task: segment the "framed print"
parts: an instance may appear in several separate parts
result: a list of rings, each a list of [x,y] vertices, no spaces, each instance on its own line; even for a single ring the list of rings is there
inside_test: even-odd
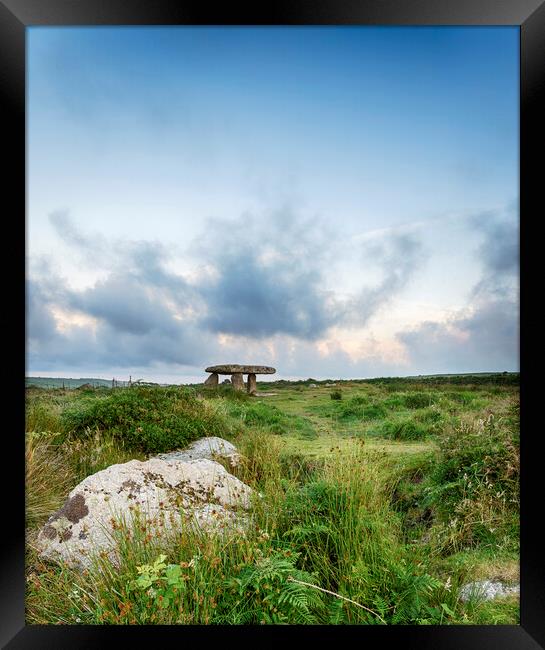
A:
[[[537,388],[531,279],[538,202],[545,65],[545,5],[541,2],[362,2],[341,6],[301,2],[255,11],[205,9],[195,4],[0,0],[0,43],[9,226],[5,276],[15,290],[5,317],[15,373],[24,365],[25,389],[5,375],[12,432],[24,425],[25,436],[5,435],[6,455],[16,472],[10,482],[2,572],[2,647],[97,647],[109,640],[192,634],[278,637],[295,632],[422,648],[545,648],[543,564],[539,547]]]

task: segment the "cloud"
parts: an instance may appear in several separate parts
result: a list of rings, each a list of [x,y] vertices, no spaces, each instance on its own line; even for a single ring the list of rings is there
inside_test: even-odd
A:
[[[477,250],[482,266],[482,276],[471,292],[471,306],[455,314],[445,322],[426,321],[413,329],[398,333],[398,338],[406,347],[413,366],[419,368],[421,374],[442,372],[446,373],[515,370],[519,367],[519,332],[518,277],[519,251],[518,222],[515,209],[503,211],[492,211],[478,215],[469,221],[482,235],[482,242]]]
[[[280,333],[302,338],[316,338],[337,320],[337,315],[330,307],[331,293],[324,289],[324,272],[330,262],[336,239],[322,224],[298,218],[288,208],[271,213],[265,221],[260,221],[250,215],[245,215],[235,222],[215,220],[208,224],[209,237],[200,240],[199,252],[214,266],[215,274],[200,283],[198,289],[207,307],[207,314],[203,321],[204,327],[214,332],[261,338]]]
[[[194,320],[182,318],[176,314],[180,304],[184,304],[186,282],[157,267],[157,258],[146,246],[126,246],[123,262],[127,272],[110,271],[105,279],[86,289],[78,290],[71,288],[65,279],[55,274],[51,265],[41,262],[39,275],[27,279],[27,363],[44,370],[61,365],[84,369],[88,367],[127,367],[165,362],[181,365],[197,364],[204,354],[217,345],[213,337],[202,331]],[[63,311],[74,317],[68,326],[63,326]],[[77,323],[78,315],[84,316],[81,323]]]
[[[512,293],[515,284],[518,280],[519,262],[519,231],[517,215],[513,206],[502,212],[492,211],[483,213],[473,218],[472,222],[477,231],[483,234],[483,240],[478,250],[479,257],[483,265],[483,275],[480,282],[474,287],[474,295],[495,295],[500,298],[504,298]]]
[[[188,259],[192,258],[198,271],[187,277],[169,270],[166,265],[175,258],[176,242],[166,246],[158,241],[107,240],[98,234],[87,234],[77,227],[66,211],[52,214],[51,222],[58,235],[84,265],[100,268],[103,276],[92,285],[78,290],[44,264],[29,278],[28,301],[29,360],[40,368],[60,362],[84,368],[92,363],[111,367],[126,367],[165,363],[194,366],[225,357],[230,348],[225,343],[225,335],[236,341],[232,352],[244,356],[251,348],[257,355],[271,339],[284,341],[274,352],[282,361],[285,350],[296,344],[307,350],[309,359],[317,355],[313,344],[333,326],[363,324],[404,289],[422,257],[421,245],[412,235],[387,233],[377,242],[349,249],[341,235],[317,219],[305,219],[285,207],[260,217],[246,213],[236,220],[210,219],[202,235],[184,252]],[[336,263],[352,255],[378,268],[382,278],[373,285],[361,278],[362,287],[356,295],[342,296],[335,290]],[[339,363],[349,363],[345,352],[338,351]],[[293,367],[286,357],[287,367]]]
[[[341,324],[364,325],[375,313],[403,290],[412,277],[423,256],[421,244],[413,235],[388,233],[377,242],[363,244],[358,251],[364,256],[354,267],[358,273],[362,262],[377,266],[383,275],[377,286],[371,286],[362,278],[363,287],[356,296],[341,297],[333,290],[326,289],[339,261],[358,252],[349,248],[344,240],[322,221],[300,219],[287,208],[274,213],[263,223],[247,215],[235,222],[212,221],[208,228],[214,236],[201,243],[203,252],[214,266],[216,274],[198,287],[209,312],[203,324],[212,331],[261,338],[277,334],[286,334],[306,340],[314,340],[322,335],[332,326]]]
[[[414,234],[391,232],[377,241],[373,241],[363,244],[363,258],[371,261],[382,271],[382,278],[376,286],[364,288],[356,297],[348,301],[344,310],[344,321],[359,326],[365,325],[372,316],[385,306],[406,287],[425,258],[423,246]]]
[[[109,256],[110,251],[108,243],[104,238],[97,234],[90,236],[81,232],[76,226],[68,210],[57,210],[49,214],[49,220],[59,238],[71,249],[76,249],[84,258],[87,263],[94,264],[105,263]]]
[[[26,280],[26,310],[27,314],[26,325],[27,338],[43,342],[51,341],[57,335],[56,322],[49,308],[49,303],[45,294],[44,288],[30,280]]]

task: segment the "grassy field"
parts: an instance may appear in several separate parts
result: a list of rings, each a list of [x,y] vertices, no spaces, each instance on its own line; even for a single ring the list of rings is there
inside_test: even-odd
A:
[[[518,582],[519,534],[519,375],[503,374],[358,381],[257,383],[264,396],[249,397],[228,387],[104,388],[74,390],[27,388],[26,453],[27,485],[27,623],[50,624],[518,624],[518,598],[512,596],[485,603],[460,601],[459,587],[472,580],[490,579],[512,584]],[[93,569],[82,574],[41,561],[33,549],[33,540],[46,519],[83,478],[110,465],[180,447],[204,435],[217,435],[235,442],[245,460],[234,472],[263,495],[254,506],[254,524],[246,536],[225,540],[181,532],[176,540],[149,539],[145,531],[119,531],[119,546],[122,563],[120,571],[99,556]]]

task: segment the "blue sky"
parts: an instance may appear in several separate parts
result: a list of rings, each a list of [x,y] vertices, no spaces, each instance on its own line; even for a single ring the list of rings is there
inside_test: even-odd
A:
[[[28,29],[27,129],[28,141],[28,330],[27,373],[36,374],[144,375],[156,381],[198,376],[204,366],[225,361],[275,364],[279,377],[344,377],[518,369],[518,28],[289,27],[285,28],[67,28],[35,27]]]

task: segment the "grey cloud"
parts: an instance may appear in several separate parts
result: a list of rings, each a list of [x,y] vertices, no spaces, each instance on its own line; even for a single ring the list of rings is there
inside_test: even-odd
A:
[[[69,247],[76,250],[84,257],[87,262],[92,264],[105,263],[109,256],[109,245],[104,238],[97,234],[90,236],[81,232],[76,226],[68,210],[57,210],[49,215],[49,220],[59,238]]]
[[[270,214],[266,221],[259,221],[250,215],[245,215],[235,222],[212,220],[207,226],[207,235],[198,241],[197,252],[212,263],[216,272],[214,276],[203,280],[197,287],[208,309],[202,325],[212,331],[259,338],[281,333],[303,338],[316,338],[336,321],[337,316],[328,307],[329,294],[323,289],[323,272],[330,261],[335,239],[322,223],[298,218],[287,208]]]
[[[393,233],[377,242],[371,242],[364,245],[363,250],[363,255],[365,259],[373,261],[382,271],[382,280],[374,287],[363,289],[360,294],[347,302],[344,311],[344,320],[360,326],[364,325],[380,309],[387,304],[406,287],[426,257],[422,244],[412,233]]]
[[[66,213],[58,213],[51,219],[64,242],[82,255],[83,261],[98,263],[106,276],[87,289],[75,290],[63,279],[41,269],[29,292],[30,351],[33,361],[68,363],[102,363],[108,367],[166,363],[201,366],[201,359],[213,357],[221,351],[216,335],[221,332],[236,335],[243,343],[281,335],[302,342],[314,340],[334,325],[362,324],[407,284],[422,254],[418,241],[407,235],[391,235],[377,245],[365,249],[366,256],[374,258],[383,271],[383,279],[376,287],[363,290],[359,296],[342,300],[324,289],[326,278],[335,272],[335,260],[344,253],[344,241],[321,221],[300,218],[287,207],[259,219],[246,214],[236,221],[211,220],[204,233],[188,252],[200,262],[213,266],[214,270],[190,281],[165,269],[172,250],[159,242],[129,241],[106,242],[100,235],[86,235],[78,229]],[[54,305],[95,317],[96,328],[75,327],[65,332],[57,331],[50,309]]]
[[[137,246],[138,256],[128,252],[125,260],[128,272],[111,271],[105,279],[84,290],[73,290],[64,279],[54,275],[52,268],[41,264],[39,278],[30,278],[27,283],[27,354],[29,363],[44,370],[64,364],[74,368],[99,367],[124,367],[165,362],[184,365],[198,363],[203,353],[214,348],[216,343],[211,336],[201,331],[196,322],[178,320],[164,299],[175,294],[179,302],[183,302],[183,297],[175,291],[178,286],[186,287],[184,281],[165,272],[158,273],[156,256],[141,253],[147,247]],[[52,306],[60,306],[70,311],[97,318],[95,329],[89,326],[73,327],[60,332],[51,311]],[[133,260],[138,263],[131,267]]]
[[[479,248],[480,259],[483,263],[486,272],[502,275],[518,273],[519,260],[519,230],[517,216],[513,206],[502,212],[489,211],[476,216],[472,219],[473,226],[485,236]]]
[[[218,344],[210,336],[202,332],[192,324],[177,322],[172,319],[158,324],[157,328],[146,331],[132,331],[127,328],[120,328],[117,323],[106,320],[99,320],[94,330],[86,326],[70,328],[63,332],[50,328],[44,328],[43,316],[48,314],[43,312],[34,312],[34,317],[40,324],[29,332],[27,349],[28,363],[45,370],[63,365],[74,368],[99,367],[109,368],[114,367],[146,366],[162,362],[178,365],[199,365],[204,354],[212,352]],[[52,324],[46,320],[45,324]]]
[[[518,277],[519,245],[517,216],[513,209],[505,212],[490,211],[474,217],[471,222],[484,237],[477,251],[483,266],[482,279],[476,284],[471,293],[472,304],[470,308],[459,312],[446,323],[426,322],[412,330],[398,333],[398,338],[406,345],[413,365],[421,369],[421,373],[446,372],[467,372],[516,370],[519,365],[519,332]]]
[[[262,337],[281,332],[304,338],[314,338],[324,332],[334,321],[328,314],[325,308],[325,297],[320,290],[319,275],[312,272],[299,272],[290,270],[280,271],[263,267],[253,255],[242,258],[223,261],[219,269],[220,275],[218,280],[200,288],[209,312],[202,323],[212,331],[258,337]]]
[[[314,339],[322,335],[333,325],[364,325],[377,310],[386,304],[406,286],[423,257],[422,246],[414,236],[407,234],[390,234],[377,243],[364,246],[364,256],[378,265],[384,274],[378,286],[365,288],[356,296],[342,300],[324,289],[326,275],[335,273],[335,258],[353,253],[343,247],[343,240],[321,222],[299,219],[288,209],[273,213],[265,223],[260,225],[248,215],[234,224],[215,220],[208,225],[213,237],[200,242],[201,251],[211,260],[217,271],[216,278],[204,282],[199,288],[209,311],[203,323],[213,331],[259,337],[282,333],[305,339]]]
[[[492,211],[479,215],[473,219],[473,223],[477,230],[483,234],[483,240],[477,251],[483,266],[483,274],[479,283],[474,287],[473,294],[476,298],[495,295],[500,301],[508,298],[516,288],[518,282],[519,260],[519,234],[518,221],[515,214],[508,210],[504,212],[496,212]]]
[[[159,333],[165,329],[172,319],[172,315],[160,301],[150,293],[147,286],[133,277],[128,277],[112,274],[104,281],[97,282],[93,287],[80,292],[69,292],[69,303],[75,309],[104,320],[115,330],[135,334],[145,334],[155,330]]]
[[[414,330],[401,333],[397,336],[408,347],[412,366],[418,368],[420,374],[516,370],[518,366],[518,306],[515,301],[499,300],[481,304],[472,314],[460,314],[447,323],[425,322]],[[456,332],[464,332],[467,338],[460,339]]]
[[[56,323],[54,318],[49,309],[49,302],[46,296],[34,282],[26,280],[26,311],[27,315],[26,324],[26,332],[29,339],[42,341],[45,342],[54,339],[56,335]]]

